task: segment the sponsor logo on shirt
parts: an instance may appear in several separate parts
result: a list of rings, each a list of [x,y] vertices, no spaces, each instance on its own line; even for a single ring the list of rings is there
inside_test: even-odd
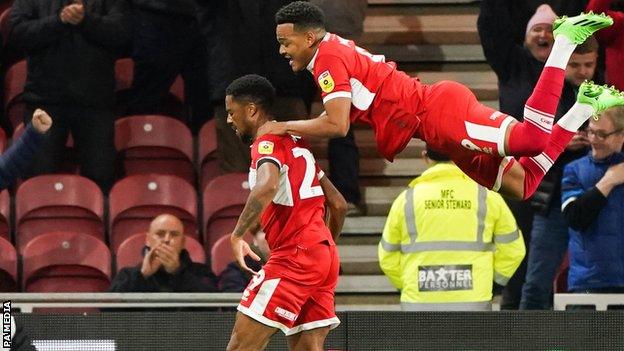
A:
[[[295,321],[297,318],[297,314],[291,312],[284,309],[280,307],[276,307],[275,309],[275,313],[279,316],[283,318],[291,321]]]
[[[322,91],[326,93],[329,93],[333,91],[335,87],[334,81],[329,71],[327,70],[325,71],[319,75],[318,80],[319,85]]]
[[[273,152],[274,147],[274,143],[270,141],[261,141],[258,145],[258,153],[261,154],[266,154],[264,155],[272,154]]]
[[[436,265],[434,266],[419,266],[419,291],[447,291],[472,290],[473,288],[472,265]]]

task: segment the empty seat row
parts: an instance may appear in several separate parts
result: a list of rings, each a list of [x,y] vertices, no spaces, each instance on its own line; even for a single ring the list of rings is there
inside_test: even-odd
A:
[[[20,253],[27,243],[42,233],[53,231],[73,230],[92,236],[106,243],[106,229],[108,229],[110,246],[114,252],[123,241],[136,233],[145,232],[153,218],[162,213],[170,213],[180,218],[184,225],[186,235],[204,243],[208,252],[218,239],[232,230],[249,194],[246,174],[228,174],[217,177],[207,186],[203,194],[203,222],[199,222],[197,197],[195,189],[183,180],[175,176],[152,174],[129,176],[117,182],[111,190],[108,201],[109,207],[109,221],[105,223],[104,213],[105,204],[103,195],[95,183],[88,179],[77,175],[61,174],[53,174],[34,177],[23,182],[17,190],[15,201],[15,244]],[[10,239],[9,220],[9,193],[5,191],[0,193],[0,236]],[[200,224],[204,229],[204,236],[200,238]]]
[[[88,234],[70,231],[52,231],[40,235],[25,246],[21,254],[22,266],[21,287],[18,287],[18,253],[6,238],[0,238],[0,292],[14,291],[35,292],[100,292],[108,289],[113,275],[112,266],[112,256],[116,258],[117,271],[140,264],[142,260],[141,251],[145,244],[145,233],[138,233],[126,239],[112,255],[108,248],[99,240]],[[228,237],[223,237],[213,249],[211,268],[218,276],[233,259]],[[194,262],[206,263],[206,256],[202,246],[194,238],[187,237],[185,248]],[[251,242],[251,236],[246,234],[245,239]]]

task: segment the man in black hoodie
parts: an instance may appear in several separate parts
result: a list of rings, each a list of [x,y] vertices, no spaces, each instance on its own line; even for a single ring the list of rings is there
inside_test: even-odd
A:
[[[10,19],[13,28],[12,39],[25,51],[28,69],[23,98],[27,105],[24,122],[29,122],[37,106],[54,116],[54,124],[48,133],[31,173],[38,174],[58,171],[63,159],[66,140],[70,131],[79,154],[82,175],[92,179],[106,192],[113,181],[115,152],[114,143],[114,123],[113,119],[115,78],[114,65],[117,55],[130,43],[131,35],[126,0],[58,0],[50,1],[28,0],[16,0],[13,4]]]
[[[149,230],[146,236],[146,246],[144,250],[144,257],[141,265],[134,267],[126,267],[118,272],[110,287],[108,292],[211,292],[216,291],[215,276],[205,264],[192,262],[188,252],[184,249],[185,245],[184,227],[181,221],[175,216],[168,214],[163,214],[158,216],[151,222]]]

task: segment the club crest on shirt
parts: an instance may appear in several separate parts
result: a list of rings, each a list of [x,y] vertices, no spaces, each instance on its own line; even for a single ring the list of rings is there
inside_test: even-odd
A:
[[[270,141],[261,141],[258,145],[258,153],[261,154],[266,154],[264,155],[272,154],[273,152],[274,147],[274,143]]]
[[[327,70],[325,71],[319,75],[318,80],[319,85],[322,91],[326,93],[329,93],[333,91],[335,86],[334,81],[329,71]]]

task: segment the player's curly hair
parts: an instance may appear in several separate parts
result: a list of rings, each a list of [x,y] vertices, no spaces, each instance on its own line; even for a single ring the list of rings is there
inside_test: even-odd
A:
[[[325,29],[325,17],[323,11],[317,6],[308,2],[302,1],[295,1],[279,9],[275,16],[276,24],[293,23],[295,30],[308,29]]]
[[[265,112],[272,112],[274,102],[276,95],[275,89],[268,79],[256,74],[250,74],[238,78],[231,82],[226,89],[226,95],[230,95],[235,99],[240,101],[251,102],[260,106]]]
[[[426,151],[427,155],[428,158],[434,161],[441,162],[447,162],[451,161],[451,158],[447,155],[440,152],[434,149],[430,146],[427,143],[426,147]]]

